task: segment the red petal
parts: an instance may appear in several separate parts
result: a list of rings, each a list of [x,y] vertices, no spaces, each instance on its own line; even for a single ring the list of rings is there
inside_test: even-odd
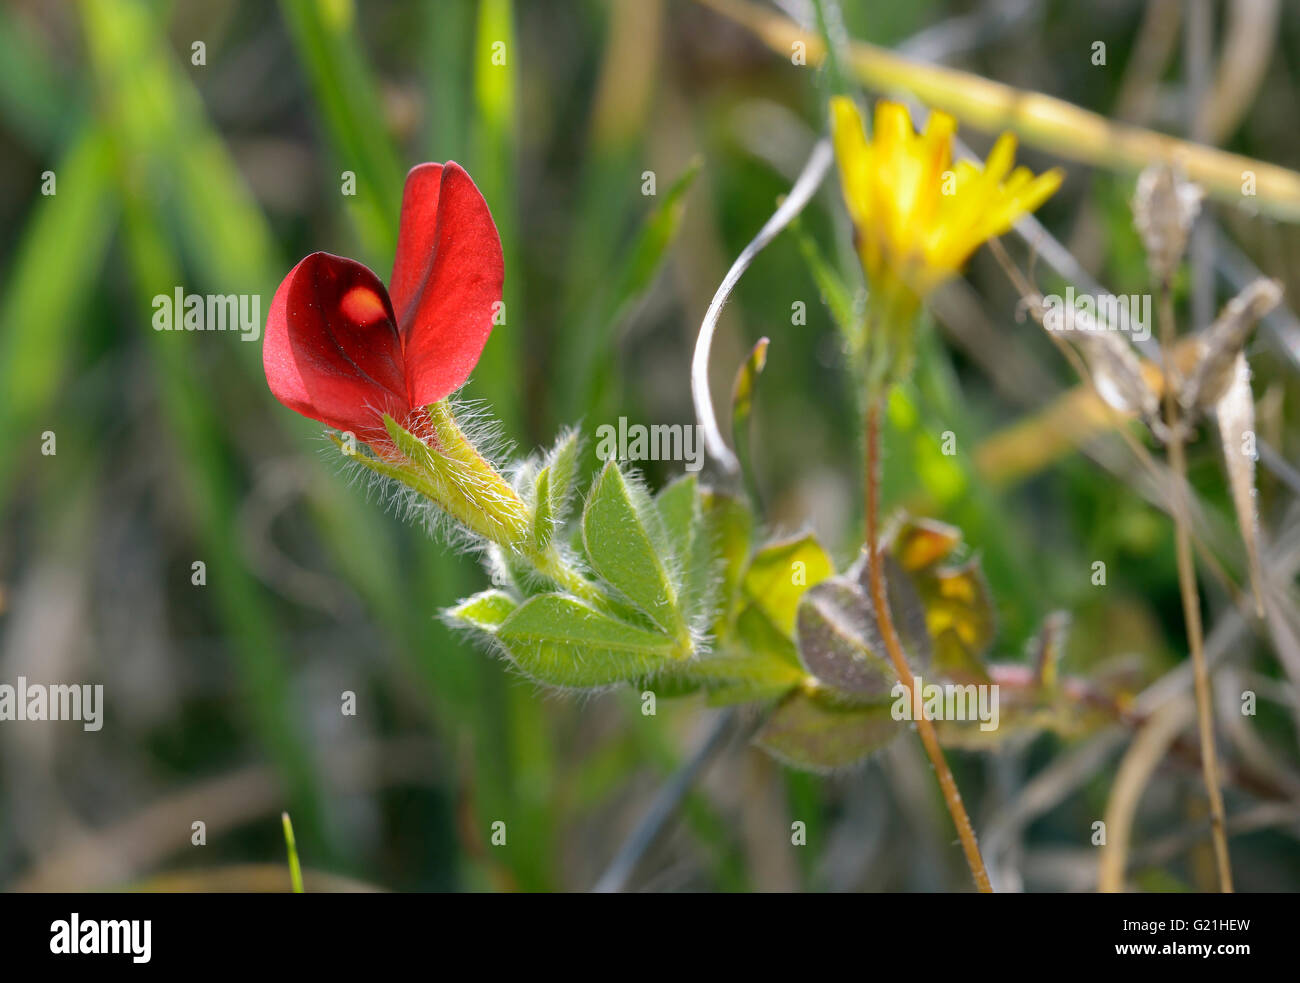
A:
[[[364,265],[319,251],[303,259],[285,278],[276,293],[269,312],[263,347],[264,367],[271,392],[289,408],[329,426],[354,432],[360,439],[371,442],[387,440],[380,416],[386,412],[403,422],[411,412],[404,378],[402,349],[388,295],[381,281]]]
[[[453,161],[445,165],[423,164],[410,171],[404,193],[398,246],[392,280],[397,322],[404,338],[408,390],[413,406],[423,406],[442,399],[463,384],[478,361],[492,327],[495,306],[501,299],[505,271],[500,239],[486,202],[466,172]]]
[[[435,163],[424,163],[411,169],[406,179],[401,210],[398,240],[389,290],[398,325],[406,324],[412,303],[417,299],[427,276],[434,247],[439,196],[443,165]]]

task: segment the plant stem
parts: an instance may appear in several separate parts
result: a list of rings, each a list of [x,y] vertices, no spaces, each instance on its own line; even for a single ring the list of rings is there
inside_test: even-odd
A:
[[[593,889],[593,893],[618,893],[624,891],[641,858],[657,839],[666,824],[675,814],[698,777],[724,747],[732,733],[738,714],[734,707],[718,714],[703,740],[665,785],[661,787],[641,821],[622,844]]]
[[[1233,891],[1224,806],[1218,771],[1217,753],[1214,738],[1213,708],[1211,683],[1204,651],[1203,631],[1194,563],[1191,553],[1187,493],[1187,465],[1177,403],[1177,370],[1173,360],[1175,333],[1171,285],[1166,281],[1160,284],[1159,310],[1164,379],[1164,406],[1166,419],[1168,456],[1175,485],[1172,497],[1175,532],[1177,567],[1184,617],[1193,666],[1203,775],[1210,806],[1211,833],[1221,890],[1226,894]]]
[[[536,571],[581,599],[593,604],[599,605],[607,600],[600,588],[584,577],[580,573],[567,563],[552,544],[545,551],[527,551],[520,554]]]
[[[870,590],[879,628],[892,663],[902,683],[911,691],[913,707],[922,708],[916,715],[917,730],[936,774],[942,794],[957,831],[977,889],[983,893],[992,893],[992,887],[978,847],[973,827],[950,769],[947,764],[932,723],[925,715],[916,680],[911,671],[895,629],[887,600],[882,557],[879,551],[878,532],[879,492],[879,442],[881,395],[868,394],[865,425],[866,437],[866,456],[865,467],[867,543]]]

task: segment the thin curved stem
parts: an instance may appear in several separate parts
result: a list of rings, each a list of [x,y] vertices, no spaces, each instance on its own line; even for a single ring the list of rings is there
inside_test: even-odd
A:
[[[882,558],[878,547],[880,396],[868,395],[865,425],[866,437],[866,516],[868,561],[871,597],[879,628],[892,663],[901,681],[911,692],[913,706],[922,709],[916,715],[917,730],[936,774],[942,794],[956,829],[977,889],[983,893],[992,893],[992,886],[976,841],[975,833],[953,776],[944,756],[932,723],[925,715],[917,684],[902,649],[887,601]]]
[[[1164,407],[1169,437],[1167,447],[1169,462],[1174,475],[1173,499],[1178,579],[1194,674],[1194,685],[1204,781],[1210,806],[1211,833],[1221,890],[1226,894],[1233,891],[1223,798],[1220,782],[1214,734],[1212,689],[1204,648],[1204,639],[1195,569],[1190,542],[1190,521],[1188,515],[1186,459],[1177,402],[1178,387],[1173,356],[1175,338],[1172,292],[1167,282],[1160,287],[1159,314],[1165,376]]]
[[[738,472],[739,462],[722,437],[714,409],[709,386],[709,359],[713,335],[725,304],[742,275],[756,257],[786,225],[800,213],[822,182],[834,160],[829,139],[822,139],[814,147],[798,179],[784,200],[732,265],[712,299],[699,330],[692,360],[691,377],[692,398],[707,450],[725,472],[732,475]]]
[[[593,893],[619,893],[625,890],[639,861],[659,837],[664,827],[676,812],[699,776],[714,758],[727,744],[738,715],[734,708],[719,713],[696,749],[657,793],[650,807],[632,832],[623,843],[593,888]]]
[[[1192,716],[1191,708],[1184,698],[1169,702],[1143,725],[1122,759],[1110,792],[1104,815],[1106,840],[1100,856],[1098,871],[1098,892],[1115,893],[1123,891],[1133,824],[1141,797],[1151,778]]]

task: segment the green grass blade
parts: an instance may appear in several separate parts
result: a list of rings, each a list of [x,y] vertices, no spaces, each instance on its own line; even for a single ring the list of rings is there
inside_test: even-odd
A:
[[[78,319],[86,311],[105,258],[118,207],[113,193],[108,140],[101,129],[87,125],[55,166],[57,194],[38,198],[18,244],[0,305],[0,431],[8,435],[6,451],[0,455],[0,497],[2,501],[18,458],[15,447],[36,447],[36,434],[28,431],[53,407],[81,326]]]
[[[357,175],[357,195],[344,197],[371,261],[384,275],[395,250],[404,174],[407,170],[383,122],[384,117],[377,87],[358,43],[354,8],[351,3],[319,3],[314,0],[282,0],[281,7],[299,58],[304,67],[321,112],[340,173],[349,169]]]
[[[474,120],[470,172],[489,205],[501,236],[506,272],[504,289],[505,323],[493,330],[469,384],[471,393],[487,400],[508,436],[522,437],[525,424],[520,396],[523,380],[522,367],[528,336],[519,221],[516,194],[517,93],[520,52],[515,33],[512,0],[480,0],[473,49]]]
[[[293,894],[304,894],[303,878],[292,825],[288,811],[282,813],[282,826],[286,845]]]

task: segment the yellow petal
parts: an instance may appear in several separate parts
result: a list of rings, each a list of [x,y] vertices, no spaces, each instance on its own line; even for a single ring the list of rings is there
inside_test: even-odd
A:
[[[991,183],[1000,183],[1009,171],[1014,160],[1016,145],[1016,139],[1014,134],[1010,132],[1004,132],[998,139],[989,155],[984,169],[987,180]]]
[[[918,205],[913,214],[913,220],[919,223],[927,223],[933,219],[943,193],[943,175],[951,167],[951,145],[956,126],[956,120],[948,114],[938,111],[932,111],[927,122],[922,141],[922,173],[919,179],[920,188]]]
[[[901,104],[880,99],[876,104],[873,137],[873,141],[885,158],[904,150],[913,132],[910,117],[906,108]]]
[[[1018,206],[1023,214],[1035,211],[1053,194],[1058,190],[1064,180],[1064,171],[1059,168],[1054,168],[1036,177],[1017,197]]]
[[[831,100],[830,111],[833,144],[840,171],[842,190],[852,221],[861,228],[870,218],[870,150],[866,138],[862,116],[853,101],[845,97],[836,97]]]
[[[956,120],[941,111],[930,112],[922,133],[916,133],[906,107],[886,99],[876,102],[871,136],[864,131],[862,115],[851,100],[836,96],[830,104],[832,132],[846,203],[855,226],[857,247],[870,283],[877,294],[891,283],[905,285],[909,293],[922,294],[956,273],[981,243],[1008,230],[1021,216],[1035,209],[1060,186],[1063,175],[1058,169],[1036,176],[1026,167],[1013,168],[1017,140],[1008,132],[997,138],[983,166],[952,160],[951,149]]]

